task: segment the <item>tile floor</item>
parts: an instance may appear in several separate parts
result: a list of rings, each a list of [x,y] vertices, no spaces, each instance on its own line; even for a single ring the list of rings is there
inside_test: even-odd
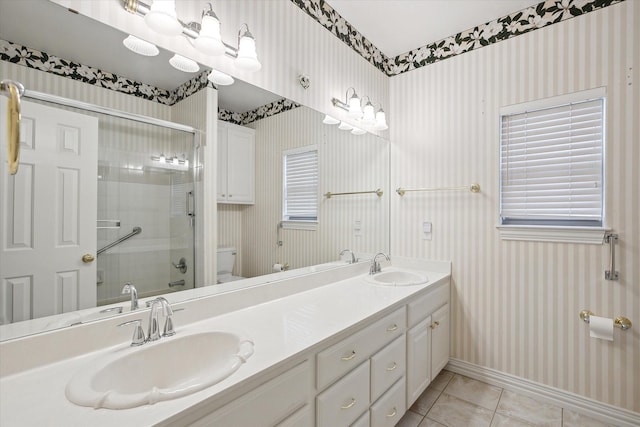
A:
[[[442,371],[417,400],[395,427],[523,427],[538,426],[561,427],[607,427],[608,425],[560,407],[537,401],[526,396],[447,371]]]

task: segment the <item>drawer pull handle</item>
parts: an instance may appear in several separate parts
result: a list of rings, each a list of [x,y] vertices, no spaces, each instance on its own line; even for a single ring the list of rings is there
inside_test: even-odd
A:
[[[396,369],[397,367],[397,366],[396,362],[393,362],[393,365],[386,368],[387,371],[392,371]]]
[[[341,409],[344,410],[348,409],[354,406],[356,402],[356,400],[355,398],[351,398],[351,402],[347,405],[341,406]]]
[[[397,416],[397,411],[396,407],[394,407],[392,413],[386,415],[386,417],[391,418],[395,416],[396,414]]]
[[[440,323],[439,321],[435,321],[431,326],[431,329],[434,329],[441,324]]]
[[[386,329],[388,333],[389,332],[392,332],[398,329],[398,325],[396,324],[393,325],[393,326]]]
[[[349,361],[353,359],[356,355],[356,354],[355,350],[353,350],[351,355],[350,356],[342,357],[341,358],[342,361]]]

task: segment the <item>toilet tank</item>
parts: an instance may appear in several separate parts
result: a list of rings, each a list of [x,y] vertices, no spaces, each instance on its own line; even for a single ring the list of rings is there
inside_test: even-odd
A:
[[[218,275],[227,274],[231,273],[233,269],[234,264],[236,255],[236,248],[232,247],[217,248],[217,271]]]

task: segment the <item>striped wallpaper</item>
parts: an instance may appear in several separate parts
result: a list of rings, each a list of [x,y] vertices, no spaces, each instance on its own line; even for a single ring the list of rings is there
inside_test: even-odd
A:
[[[640,324],[640,112],[640,1],[627,1],[558,24],[391,78],[390,82],[391,110],[395,116],[391,134],[391,187],[455,186],[478,182],[482,188],[480,195],[466,192],[410,193],[401,198],[395,194],[391,201],[391,248],[394,255],[452,260],[452,357],[538,382],[640,413],[640,334],[635,326]],[[616,254],[620,280],[616,282],[603,280],[608,261],[608,246],[602,245],[502,241],[496,228],[498,216],[499,107],[600,86],[607,87],[607,201],[608,225],[621,236]],[[616,329],[614,343],[589,338],[588,327],[577,316],[582,308],[607,317],[623,315],[635,322],[632,330],[624,332]],[[433,241],[421,240],[418,230],[423,219],[433,223]]]

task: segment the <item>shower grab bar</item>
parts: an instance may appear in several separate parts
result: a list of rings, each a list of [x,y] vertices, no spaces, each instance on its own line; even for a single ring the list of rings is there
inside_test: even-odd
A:
[[[121,220],[97,220],[98,226],[97,224],[97,229],[119,229],[121,224]],[[112,226],[106,225],[100,225],[100,223],[113,223],[113,225]]]
[[[18,82],[10,80],[2,80],[0,83],[0,92],[6,92],[9,99],[7,105],[7,148],[9,171],[9,175],[14,175],[18,172],[20,148],[20,122],[21,118],[20,111],[20,100],[25,90],[23,85]]]
[[[435,191],[458,190],[465,190],[469,191],[473,193],[480,193],[480,184],[474,183],[469,186],[449,187],[424,188],[407,189],[400,187],[396,189],[396,193],[402,197],[407,192],[416,192],[418,191],[423,192]]]
[[[102,248],[97,251],[97,255],[101,255],[100,254],[117,245],[142,232],[142,228],[137,226],[133,228],[132,232],[124,236],[109,244]]]
[[[614,281],[619,279],[619,272],[615,270],[615,245],[618,241],[618,234],[607,233],[604,238],[604,242],[610,244],[610,269],[605,271],[605,280]]]

